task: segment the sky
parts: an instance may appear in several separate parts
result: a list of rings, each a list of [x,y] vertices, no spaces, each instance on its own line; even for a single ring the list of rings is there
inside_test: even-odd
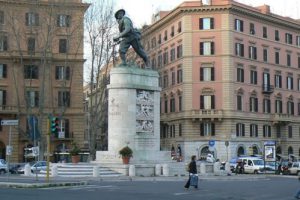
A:
[[[185,0],[115,0],[115,11],[122,8],[126,10],[126,14],[131,18],[135,26],[139,28],[145,24],[150,24],[151,22],[152,15],[158,11],[163,10],[171,10],[175,8]],[[254,6],[259,6],[265,4],[270,5],[271,11],[276,14],[293,18],[298,19],[300,18],[300,0],[235,0],[235,1],[249,5]],[[208,0],[203,0],[204,2]],[[193,1],[199,1],[195,0]],[[192,1],[194,0],[189,0]]]

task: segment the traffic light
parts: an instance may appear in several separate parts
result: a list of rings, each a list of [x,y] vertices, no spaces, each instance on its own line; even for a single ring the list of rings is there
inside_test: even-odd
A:
[[[56,117],[52,116],[51,118],[50,116],[50,132],[53,134],[57,134],[59,130],[59,119]]]

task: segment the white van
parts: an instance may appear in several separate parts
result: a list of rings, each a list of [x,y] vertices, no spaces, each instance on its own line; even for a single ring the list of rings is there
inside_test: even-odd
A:
[[[243,161],[244,165],[244,173],[252,173],[254,174],[263,173],[264,169],[264,161],[262,159],[255,157],[241,157],[240,159]]]

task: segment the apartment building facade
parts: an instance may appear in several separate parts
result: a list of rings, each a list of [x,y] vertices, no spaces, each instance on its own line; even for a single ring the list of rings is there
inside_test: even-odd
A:
[[[0,158],[7,158],[6,146],[12,146],[12,151],[10,157],[10,162],[21,162],[29,159],[26,150],[33,146],[39,146],[41,160],[46,151],[47,143],[46,136],[49,132],[48,118],[53,116],[58,118],[58,132],[50,136],[50,144],[51,162],[60,161],[59,153],[68,151],[72,142],[76,142],[79,146],[83,147],[84,135],[83,88],[83,16],[89,5],[84,3],[80,0],[39,0],[35,1],[27,0],[0,0],[0,116],[1,120],[18,120],[18,126],[0,126]]]
[[[205,4],[200,1],[185,1],[173,10],[154,16],[154,22],[143,31],[144,43],[154,69],[158,70],[160,75],[161,97],[161,149],[168,150],[180,146],[184,158],[189,159],[191,155],[195,155],[199,158],[205,157],[212,150],[215,156],[223,161],[241,155],[264,154],[264,143],[271,141],[276,143],[276,153],[282,157],[287,156],[297,158],[300,154],[300,22],[294,19],[283,17],[270,12],[270,6],[251,7],[231,0],[212,0]]]

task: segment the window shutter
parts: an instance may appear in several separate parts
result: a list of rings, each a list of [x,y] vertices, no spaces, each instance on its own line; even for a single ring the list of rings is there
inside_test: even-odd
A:
[[[200,125],[200,136],[204,136],[204,124],[202,122]]]
[[[55,71],[55,79],[58,80],[59,78],[59,66],[56,66]]]
[[[215,44],[214,46],[214,42],[211,42],[211,55],[214,55],[214,50],[215,52],[214,48]]]
[[[255,98],[255,112],[258,112],[258,98]]]
[[[200,68],[200,81],[203,81],[204,77],[203,70],[203,68]]]
[[[70,80],[70,67],[68,65],[66,68],[66,80]]]
[[[3,92],[3,99],[2,100],[3,104],[1,105],[6,105],[6,90],[1,91]]]
[[[39,24],[39,14],[35,13],[35,25],[38,26]]]
[[[39,92],[37,91],[33,92],[35,93],[34,99],[35,98],[34,102],[36,107],[40,106],[39,105]]]
[[[236,18],[235,20],[235,30],[237,30],[237,24],[238,20]]]
[[[57,21],[56,19],[57,23],[58,28],[60,25],[60,15],[57,15]]]
[[[215,124],[213,123],[211,123],[211,136],[215,136]]]
[[[7,78],[7,65],[5,64],[3,64],[3,75],[2,73],[3,78]]]
[[[240,28],[241,32],[243,32],[243,21],[240,20],[240,26],[241,30]]]
[[[242,136],[245,136],[245,124],[242,124]]]
[[[250,104],[249,102],[249,109],[251,113],[252,111],[252,98],[251,96],[249,100]]]
[[[72,16],[68,15],[66,17],[66,26],[69,27],[70,27],[71,23],[71,17]]]
[[[25,17],[26,21],[26,23],[25,21],[27,27],[29,24],[29,13],[26,13]]]
[[[215,77],[214,76],[214,68],[211,68],[211,81],[214,81]]]
[[[241,56],[244,57],[244,44],[241,44]]]
[[[69,119],[64,119],[65,123],[65,138],[70,138],[69,125]]]
[[[199,21],[199,29],[202,30],[203,28],[203,18],[200,18]]]
[[[235,55],[238,55],[238,43],[235,43]]]
[[[236,124],[236,135],[238,138],[239,134],[239,124]]]
[[[291,114],[294,115],[294,102],[291,102]]]
[[[257,59],[257,49],[258,48],[254,47],[254,59]]]
[[[202,95],[200,95],[200,109],[204,109],[204,96]]]
[[[250,137],[254,136],[253,135],[253,126],[254,125],[250,124]]]
[[[202,42],[200,42],[200,55],[203,55],[204,53],[204,49],[203,46],[204,48],[204,43]]]
[[[8,40],[7,36],[3,36],[3,50],[6,51],[8,50]]]
[[[211,109],[215,109],[215,96],[213,94],[211,97]]]
[[[210,18],[210,28],[213,29],[214,29],[214,18]]]

